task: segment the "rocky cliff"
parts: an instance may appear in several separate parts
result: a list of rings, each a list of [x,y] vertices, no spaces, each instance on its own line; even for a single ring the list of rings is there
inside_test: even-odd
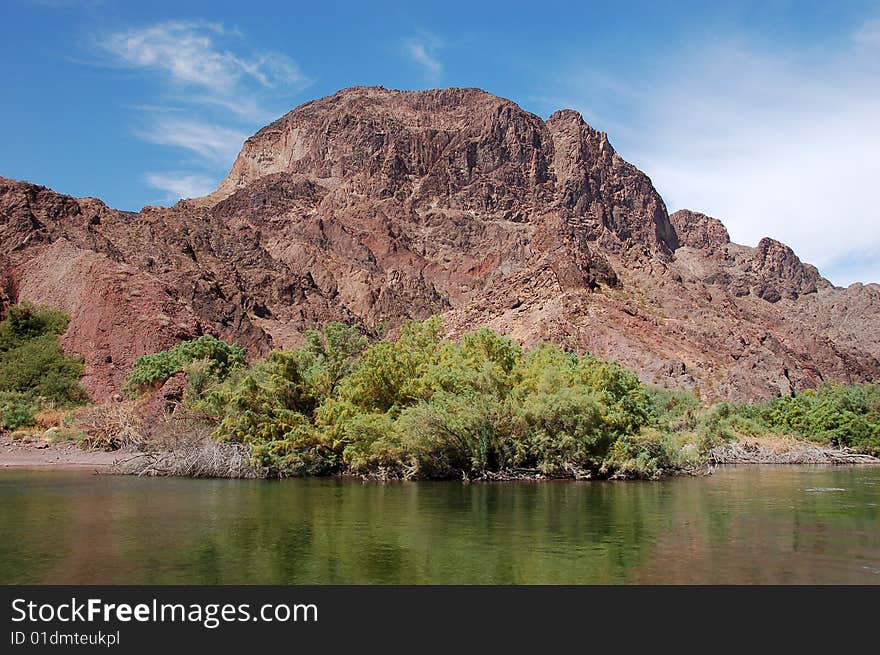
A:
[[[696,390],[705,397],[739,399],[763,397],[813,386],[826,378],[847,382],[877,379],[880,368],[880,285],[835,288],[786,246],[767,237],[754,248],[732,244],[721,221],[686,209],[670,216],[649,178],[616,154],[608,139],[571,110],[558,111],[546,121],[505,100],[473,88],[407,92],[355,87],[299,107],[247,139],[227,178],[209,196],[131,213],[112,210],[96,199],[74,199],[28,183],[0,178],[0,306],[23,299],[60,306],[73,316],[64,346],[87,357],[87,386],[97,400],[115,393],[136,357],[205,331],[243,344],[255,354],[299,342],[304,329],[331,320],[362,323],[368,331],[440,313],[452,335],[487,325],[509,334],[529,346],[542,339],[622,361],[649,382]]]

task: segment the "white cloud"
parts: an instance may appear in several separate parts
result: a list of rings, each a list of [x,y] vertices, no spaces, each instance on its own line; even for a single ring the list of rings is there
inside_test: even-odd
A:
[[[163,118],[157,120],[147,129],[139,131],[138,135],[145,140],[155,144],[171,146],[186,149],[217,165],[225,165],[233,161],[247,136],[244,132],[226,127],[190,120],[167,119]]]
[[[249,49],[244,35],[221,24],[204,21],[169,21],[94,36],[95,49],[102,55],[102,65],[138,71],[159,83],[159,92],[128,104],[140,112],[142,126],[135,130],[136,136],[151,143],[188,150],[202,160],[197,166],[218,173],[228,171],[244,140],[260,127],[290,108],[290,98],[310,83],[293,59],[282,53]],[[147,184],[169,192],[171,197],[202,195],[213,190],[215,178],[195,173],[149,173],[143,178]]]
[[[268,88],[283,86],[297,87],[306,81],[295,62],[282,53],[262,53],[249,57],[242,56],[221,45],[218,40],[231,34],[222,24],[194,21],[170,21],[143,28],[127,30],[106,35],[98,41],[99,47],[111,56],[118,65],[157,71],[176,84],[199,86],[222,96],[235,92],[240,84],[250,81]]]
[[[186,102],[207,107],[215,107],[228,112],[236,119],[245,121],[252,124],[264,124],[273,120],[278,117],[278,112],[265,109],[257,99],[250,95],[244,93],[233,96],[201,95],[188,94]],[[289,106],[284,109],[289,110]]]
[[[867,25],[854,34],[851,43],[837,53],[760,49],[733,42],[702,48],[688,48],[665,59],[659,68],[665,71],[651,81],[630,85],[626,94],[607,90],[588,73],[568,82],[569,98],[579,85],[582,93],[573,93],[586,106],[606,92],[612,96],[599,115],[626,117],[629,128],[616,133],[613,124],[594,125],[608,131],[619,152],[650,176],[671,210],[688,207],[722,218],[735,241],[753,246],[762,236],[771,236],[791,245],[803,260],[813,263],[835,283],[880,281],[880,208],[874,190],[880,175],[880,54],[871,46],[875,28]]]
[[[144,176],[145,181],[151,186],[167,193],[166,200],[173,201],[183,198],[192,198],[206,195],[216,188],[218,181],[208,176],[187,174],[161,173],[149,173]]]
[[[411,60],[423,68],[429,79],[437,79],[442,72],[442,64],[438,58],[436,53],[440,46],[439,42],[435,37],[410,38],[404,42],[405,51]]]

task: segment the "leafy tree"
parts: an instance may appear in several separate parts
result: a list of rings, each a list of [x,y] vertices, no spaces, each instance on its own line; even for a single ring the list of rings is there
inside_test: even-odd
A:
[[[880,386],[823,386],[815,391],[756,405],[718,404],[704,408],[693,394],[646,388],[632,371],[590,355],[579,356],[552,344],[541,344],[527,352],[511,340],[487,329],[467,334],[458,342],[445,337],[442,322],[438,318],[402,325],[397,338],[385,338],[369,345],[358,330],[336,322],[307,333],[303,347],[275,352],[248,369],[235,363],[222,381],[213,381],[211,357],[191,361],[187,369],[189,402],[217,420],[216,437],[250,444],[257,463],[276,475],[315,475],[340,472],[389,477],[487,477],[499,472],[525,469],[551,475],[654,477],[666,470],[694,466],[708,449],[738,434],[778,431],[873,452],[880,450]],[[144,362],[165,375],[191,356],[169,354]]]
[[[5,318],[0,324],[0,353],[8,351],[34,338],[50,335],[60,335],[64,333],[69,322],[67,315],[60,311],[49,308],[35,306],[27,302],[9,307]]]
[[[0,322],[0,428],[8,430],[33,425],[36,413],[43,407],[61,408],[86,402],[88,398],[86,391],[81,387],[79,381],[84,371],[82,358],[67,355],[62,351],[59,338],[68,325],[68,317],[59,311],[23,303],[9,308],[5,319]]]
[[[139,357],[135,362],[134,366],[123,387],[123,391],[132,396],[160,385],[192,363],[200,360],[208,363],[208,372],[218,380],[224,380],[234,368],[245,365],[246,350],[236,345],[231,345],[210,335],[203,335],[197,338],[182,342],[165,351]]]
[[[330,395],[341,380],[352,373],[357,367],[359,355],[367,344],[367,339],[357,329],[338,322],[333,322],[326,325],[321,331],[309,330],[305,333],[306,349],[314,358],[313,366],[317,369],[312,376],[312,383],[323,396]]]

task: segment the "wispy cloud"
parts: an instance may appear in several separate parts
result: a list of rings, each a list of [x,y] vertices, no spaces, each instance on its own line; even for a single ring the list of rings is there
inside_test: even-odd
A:
[[[163,119],[154,122],[149,128],[136,132],[140,137],[151,143],[186,149],[212,162],[223,165],[233,161],[247,135],[241,131],[222,126],[190,120]]]
[[[880,215],[873,190],[880,175],[880,46],[877,24],[869,22],[854,32],[849,43],[835,52],[758,47],[733,40],[697,48],[693,45],[666,56],[655,79],[628,84],[623,91],[603,86],[588,68],[568,80],[558,95],[579,99],[585,107],[605,96],[597,116],[627,116],[628,129],[617,130],[613,120],[595,126],[608,131],[620,153],[649,174],[671,209],[689,207],[724,219],[735,241],[753,245],[764,235],[789,243],[804,260],[812,262],[835,283],[880,281]]]
[[[411,38],[404,41],[404,48],[407,55],[412,61],[421,67],[428,78],[432,80],[438,79],[442,73],[443,67],[441,62],[438,57],[437,52],[440,49],[441,45],[438,39],[432,36],[422,36],[424,37]]]
[[[222,38],[241,38],[237,32],[230,32],[222,24],[197,21],[170,21],[142,28],[112,33],[98,39],[98,46],[111,56],[119,66],[152,70],[164,75],[175,84],[201,87],[222,97],[235,92],[240,84],[251,81],[267,88],[296,87],[306,82],[296,63],[289,57],[281,53],[265,52],[247,57],[234,52],[217,41]]]
[[[180,173],[149,173],[144,176],[145,182],[156,189],[166,192],[165,201],[174,201],[181,198],[190,198],[204,196],[216,188],[218,180],[209,176]]]
[[[158,86],[159,92],[131,102],[141,115],[140,126],[134,130],[137,136],[151,143],[186,150],[197,157],[194,165],[204,170],[185,173],[148,173],[143,180],[155,188],[189,197],[210,191],[220,174],[228,170],[246,137],[291,106],[290,98],[310,83],[295,61],[284,53],[250,48],[245,35],[220,23],[204,21],[167,21],[150,25],[94,35],[92,42],[102,65],[138,72]]]

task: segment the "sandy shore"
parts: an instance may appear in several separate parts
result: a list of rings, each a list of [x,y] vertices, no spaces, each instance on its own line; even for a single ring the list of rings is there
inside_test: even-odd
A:
[[[7,437],[0,437],[0,468],[92,468],[101,469],[111,466],[119,457],[118,453],[93,450],[84,450],[71,441],[54,444],[40,439],[28,440],[13,440]]]

